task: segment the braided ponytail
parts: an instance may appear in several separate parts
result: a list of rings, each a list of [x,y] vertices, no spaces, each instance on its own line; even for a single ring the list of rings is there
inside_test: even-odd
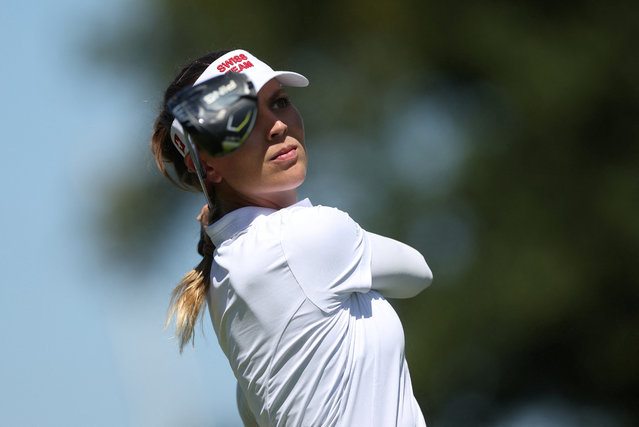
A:
[[[194,327],[202,312],[202,308],[205,304],[210,284],[210,276],[213,258],[213,254],[215,247],[202,226],[200,236],[200,241],[198,244],[198,251],[203,257],[202,261],[181,280],[172,293],[165,327],[169,326],[170,322],[174,315],[176,316],[176,336],[178,337],[180,353],[190,340],[194,346]]]
[[[161,111],[156,119],[151,140],[151,148],[157,165],[162,174],[178,187],[189,191],[201,191],[197,176],[188,169],[180,152],[174,146],[170,137],[170,130],[174,117],[166,105],[168,100],[175,94],[185,87],[191,86],[209,65],[229,51],[219,51],[204,56],[194,61],[183,69],[169,86],[165,93]],[[214,246],[202,227],[198,247],[198,251],[203,257],[202,261],[181,280],[172,293],[167,314],[166,327],[168,327],[172,318],[176,316],[176,336],[179,342],[180,353],[190,340],[194,345],[194,327],[205,303],[210,285],[210,275],[213,259]],[[170,163],[174,169],[173,177],[166,168]]]

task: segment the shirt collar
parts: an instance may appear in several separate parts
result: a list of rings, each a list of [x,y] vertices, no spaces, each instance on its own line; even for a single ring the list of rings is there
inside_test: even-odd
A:
[[[222,243],[250,226],[258,217],[267,216],[278,210],[268,208],[253,206],[247,206],[235,210],[225,215],[217,221],[207,227],[206,232],[213,242],[214,246],[218,247]],[[284,209],[295,207],[312,207],[310,200],[306,198],[289,207]]]

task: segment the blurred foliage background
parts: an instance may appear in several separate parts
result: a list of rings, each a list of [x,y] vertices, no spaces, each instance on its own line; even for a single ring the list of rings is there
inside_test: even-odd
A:
[[[318,204],[333,205],[347,211],[365,228],[410,243],[423,253],[436,275],[433,285],[414,300],[392,301],[403,321],[414,390],[429,424],[436,426],[505,425],[511,418],[528,419],[532,425],[628,426],[639,424],[639,310],[639,71],[638,2],[468,1],[450,3],[410,0],[241,1],[158,0],[139,6],[146,19],[132,22],[112,39],[102,39],[93,54],[105,67],[115,67],[124,79],[144,80],[149,92],[149,134],[164,88],[182,66],[196,57],[213,50],[244,47],[277,68],[299,71],[311,79],[311,87],[289,91],[305,120],[311,172],[300,194]],[[144,163],[148,168],[131,167],[132,175],[107,183],[112,209],[100,218],[107,254],[140,274],[170,254],[170,235],[152,232],[195,216],[203,199],[179,192],[154,171],[147,141],[130,141],[138,147],[130,165]]]

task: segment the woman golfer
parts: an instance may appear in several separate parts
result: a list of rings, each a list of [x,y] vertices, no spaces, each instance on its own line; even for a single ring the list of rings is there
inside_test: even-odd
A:
[[[306,86],[309,80],[297,73],[276,71],[245,50],[211,53],[185,67],[167,89],[163,109],[156,121],[151,144],[160,171],[183,188],[206,190],[213,206],[204,210],[199,218],[206,227],[199,249],[205,259],[181,281],[174,292],[168,319],[175,315],[180,349],[193,338],[193,326],[206,302],[217,337],[237,380],[237,402],[244,425],[279,426],[425,426],[424,418],[415,398],[404,353],[404,336],[401,322],[386,298],[409,298],[423,290],[433,278],[430,270],[420,253],[405,244],[365,231],[345,213],[335,208],[313,205],[308,199],[298,200],[297,189],[305,179],[307,166],[303,120],[282,86]],[[195,128],[205,120],[200,116],[188,126],[177,92],[205,88],[200,114],[230,93],[241,92],[210,116],[227,127],[219,132],[240,132],[253,127],[244,140],[214,141],[217,129],[202,137]],[[235,102],[247,98],[255,107],[230,116]],[[222,75],[229,79],[210,90],[205,84]],[[175,170],[169,174],[169,163]]]

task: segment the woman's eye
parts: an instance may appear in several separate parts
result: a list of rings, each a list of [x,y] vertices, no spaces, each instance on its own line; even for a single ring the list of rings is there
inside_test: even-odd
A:
[[[276,99],[272,106],[275,108],[284,108],[290,105],[290,99],[289,101],[288,97],[282,97],[277,99]]]

